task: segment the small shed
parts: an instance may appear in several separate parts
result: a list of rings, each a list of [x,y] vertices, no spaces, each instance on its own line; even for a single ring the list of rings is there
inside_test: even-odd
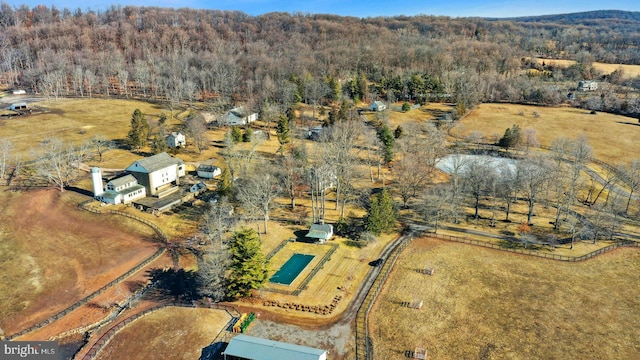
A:
[[[206,191],[207,188],[205,183],[204,182],[200,182],[191,186],[189,190],[190,193],[200,193],[204,191]]]
[[[19,103],[14,103],[10,105],[10,110],[26,110],[27,108],[27,103],[25,102],[17,102]]]
[[[220,168],[216,166],[212,165],[201,165],[196,169],[198,177],[204,178],[207,179],[212,179],[220,175],[221,175],[222,172]]]
[[[371,104],[370,109],[371,111],[375,111],[380,112],[386,110],[387,108],[386,104],[380,101],[376,101]]]
[[[333,226],[329,224],[313,224],[310,228],[308,234],[307,232],[306,237],[322,244],[329,240],[333,237]]]
[[[325,350],[298,345],[240,334],[232,338],[224,351],[224,360],[282,360],[286,359],[305,360],[327,360],[327,351]]]

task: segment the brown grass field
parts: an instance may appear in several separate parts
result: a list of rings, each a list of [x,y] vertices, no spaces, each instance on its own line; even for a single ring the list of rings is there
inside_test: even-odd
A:
[[[592,64],[595,69],[603,74],[609,74],[616,70],[621,68],[625,77],[628,78],[635,78],[640,76],[640,65],[614,64],[595,62]],[[564,68],[576,64],[575,60],[546,59],[545,59],[536,58],[537,63],[542,64],[543,62],[547,65]]]
[[[420,345],[428,350],[430,359],[635,359],[640,349],[640,334],[637,330],[640,326],[640,301],[635,290],[640,284],[637,274],[640,269],[640,252],[636,249],[622,249],[582,263],[566,263],[534,258],[466,245],[426,238],[415,240],[400,256],[375,305],[370,318],[370,331],[375,345],[375,358],[388,359],[405,359],[405,353]],[[423,300],[425,306],[420,310],[403,307],[401,302]],[[433,276],[421,274],[415,270],[428,264],[436,269]]]
[[[149,241],[150,229],[116,217],[94,215],[77,209],[76,205],[87,197],[68,192],[61,195],[55,191],[13,192],[0,192],[0,202],[8,204],[0,212],[0,266],[11,281],[0,284],[0,328],[10,334],[43,319],[69,305],[134,266],[154,251],[157,245]],[[340,247],[299,296],[286,295],[264,290],[257,292],[255,297],[234,303],[243,311],[256,311],[260,318],[278,321],[285,320],[303,326],[322,326],[336,319],[344,309],[370,269],[369,264],[396,235],[387,234],[365,248],[358,248],[342,237],[331,240]],[[476,129],[500,135],[518,119],[522,127],[536,126],[540,142],[551,141],[555,132],[575,138],[577,125],[589,138],[598,158],[607,161],[625,161],[640,145],[624,140],[638,131],[632,119],[600,113],[592,116],[582,110],[487,104],[482,105],[463,120],[452,132],[465,135]],[[40,104],[51,109],[48,113],[4,120],[0,120],[0,137],[11,138],[24,159],[46,137],[57,136],[68,142],[78,143],[88,140],[95,134],[102,134],[112,139],[122,139],[126,136],[132,111],[139,107],[153,122],[163,110],[157,106],[135,101],[79,99]],[[158,348],[168,354],[172,348],[179,348],[194,359],[220,330],[209,329],[210,315],[185,314],[188,309],[170,308],[144,318],[127,327],[107,346],[101,358],[117,358],[117,354],[129,354],[145,343],[145,349]],[[127,211],[156,223],[168,234],[170,241],[180,242],[196,232],[200,209],[184,207],[179,211],[156,216],[125,207],[108,207]],[[315,254],[316,258],[290,287],[268,284],[274,288],[296,288],[330,247],[299,242],[287,244],[270,262],[272,274],[295,252]],[[263,252],[267,254],[284,240],[295,237],[308,228],[303,225],[293,225],[280,221],[270,221],[268,234],[261,234]],[[219,152],[225,129],[218,129],[207,132],[210,146],[200,154],[189,146],[177,156],[193,164],[212,159],[219,164]],[[441,104],[432,104],[406,113],[390,112],[387,119],[392,127],[411,121],[429,121],[451,107]],[[335,312],[329,316],[263,305],[265,299],[309,305],[328,305],[336,295],[344,296]],[[102,163],[91,160],[88,165],[122,169],[141,156],[122,149],[108,151]],[[463,249],[441,255],[441,261],[473,262],[475,253],[486,250],[471,248],[476,252],[468,253]],[[258,144],[256,151],[269,160],[275,157],[279,145],[275,136]],[[499,253],[505,260],[491,260],[497,273],[506,272],[513,265],[507,259],[520,259],[523,264],[530,259]],[[447,277],[447,288],[460,289],[463,295],[473,294],[482,284],[473,282],[460,284]],[[272,218],[291,218],[286,199],[278,199],[279,206],[272,212]],[[552,213],[538,206],[535,222],[545,229]],[[555,293],[530,297],[532,306],[544,307]],[[327,223],[336,222],[340,213],[334,209],[330,193],[327,208]],[[188,269],[196,269],[196,262],[185,252],[180,265]],[[567,255],[589,251],[595,247],[583,242]],[[366,169],[362,168],[359,186],[371,187]],[[24,129],[35,121],[42,129],[26,135]],[[388,343],[384,338],[375,338],[377,352],[382,350]],[[85,177],[76,186],[90,190],[90,181]],[[471,228],[483,229],[482,219],[479,224],[469,221],[463,225]],[[310,211],[309,200],[298,200],[298,205]],[[363,216],[362,209],[351,208],[345,212]],[[597,132],[597,128],[618,129],[613,133]],[[533,269],[556,263],[544,262],[539,266],[533,258]],[[432,247],[426,246],[421,257],[429,256]],[[515,223],[523,216],[521,211],[512,216]],[[505,224],[502,230],[513,231],[514,224]],[[394,180],[391,174],[384,168],[388,183]],[[256,229],[260,221],[243,224]],[[453,341],[466,342],[465,333]],[[375,319],[381,323],[392,321],[382,317]],[[248,149],[249,144],[238,144],[239,149]],[[109,304],[109,298],[95,300]],[[539,119],[532,116],[534,110],[540,114]],[[612,137],[616,139],[616,145],[608,143]],[[621,271],[615,261],[613,271]],[[148,336],[153,344],[142,342]],[[170,125],[178,125],[178,120],[171,120]],[[444,265],[439,265],[434,280]],[[394,287],[400,280],[390,280]],[[20,289],[16,284],[30,284]],[[388,359],[400,354],[393,352]],[[557,248],[559,254],[567,249]],[[190,321],[181,322],[182,316]],[[608,255],[604,259],[617,259]]]
[[[72,192],[59,193],[53,189],[28,192],[0,191],[1,202],[6,205],[0,209],[0,266],[4,278],[0,285],[0,326],[6,334],[11,334],[47,318],[101,287],[155,252],[157,245],[151,241],[151,230],[134,222],[106,215],[101,216],[78,210],[76,204],[85,198]]]
[[[605,113],[590,114],[587,110],[565,107],[543,107],[509,104],[482,104],[472,111],[452,129],[452,134],[465,136],[474,131],[478,131],[484,134],[486,141],[493,141],[503,135],[505,130],[514,125],[519,125],[522,130],[529,128],[535,129],[537,138],[541,145],[549,146],[554,139],[562,137],[574,139],[580,135],[586,136],[593,150],[593,155],[598,159],[612,164],[625,163],[635,158],[640,151],[640,144],[636,140],[640,135],[640,126],[637,119]],[[539,117],[534,116],[534,112],[538,113]]]
[[[102,360],[112,360],[121,359],[125,360],[148,359],[198,359],[202,353],[202,349],[207,347],[230,319],[229,313],[219,310],[196,308],[180,308],[168,307],[144,316],[133,322],[118,332],[95,359]]]

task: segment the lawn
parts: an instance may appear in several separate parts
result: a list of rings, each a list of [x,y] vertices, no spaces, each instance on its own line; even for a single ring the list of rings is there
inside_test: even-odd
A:
[[[591,114],[586,110],[567,107],[543,107],[509,104],[481,104],[458,123],[452,130],[452,134],[464,137],[475,131],[481,132],[485,137],[485,141],[494,142],[503,135],[506,129],[516,124],[523,130],[529,128],[535,129],[537,138],[541,145],[549,146],[554,139],[564,137],[574,139],[578,136],[582,135],[586,136],[593,150],[594,157],[611,164],[624,163],[636,158],[640,150],[640,143],[636,141],[640,134],[640,127],[637,119],[623,116],[604,113]]]
[[[400,256],[375,304],[370,316],[370,333],[373,338],[375,358],[400,359],[420,345],[426,348],[432,359],[634,359],[640,350],[640,317],[640,301],[635,290],[640,286],[640,252],[636,249],[621,249],[581,263],[568,263],[546,260],[427,238],[415,239]],[[428,264],[436,269],[432,277],[415,271]],[[402,302],[424,301],[422,310],[407,308]]]

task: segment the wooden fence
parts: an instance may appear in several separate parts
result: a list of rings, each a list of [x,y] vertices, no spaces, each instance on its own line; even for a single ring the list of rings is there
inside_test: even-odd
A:
[[[136,320],[144,316],[168,307],[198,307],[193,303],[184,304],[180,303],[181,304],[162,304],[136,314],[117,323],[106,332],[98,339],[87,353],[83,356],[82,360],[89,360],[95,358],[98,354],[120,330]],[[236,317],[241,313],[234,307],[229,305],[216,303],[212,303],[204,306],[213,309],[226,310],[232,317]]]
[[[19,332],[6,337],[6,340],[10,340],[34,331],[52,323],[87,303],[110,288],[116,285],[140,270],[159,257],[166,251],[166,247],[162,247],[149,257],[134,267],[94,292],[70,306],[41,322]],[[166,245],[167,239],[166,234],[155,224],[147,220],[128,213],[115,210],[111,210],[109,214],[121,215],[138,221],[152,228],[154,231],[163,241]],[[101,214],[103,214],[85,205],[94,200],[92,199],[79,203],[79,208]]]
[[[399,242],[387,258],[384,265],[375,281],[357,312],[356,321],[356,360],[371,360],[374,358],[373,347],[373,342],[368,333],[368,317],[375,300],[387,279],[400,253],[409,245],[413,238],[408,236],[400,242]],[[541,258],[559,261],[574,262],[583,261],[613,250],[622,247],[640,247],[640,242],[625,240],[580,256],[568,256],[544,253],[534,250],[506,248],[497,244],[470,239],[449,235],[434,234],[432,233],[427,235],[442,240],[467,244]]]
[[[387,256],[383,266],[367,294],[363,302],[357,312],[356,319],[356,360],[366,360],[373,359],[373,343],[368,334],[368,315],[379,293],[387,279],[394,265],[397,258],[404,248],[412,241],[413,237],[408,235],[401,238],[399,242],[395,244]]]
[[[504,251],[541,258],[559,261],[574,262],[583,261],[613,250],[622,247],[640,247],[640,243],[635,241],[627,240],[621,240],[616,243],[580,256],[570,256],[547,253],[531,249],[509,248],[498,244],[482,241],[464,238],[451,235],[444,235],[431,233],[428,236],[440,239],[442,240],[468,244]]]

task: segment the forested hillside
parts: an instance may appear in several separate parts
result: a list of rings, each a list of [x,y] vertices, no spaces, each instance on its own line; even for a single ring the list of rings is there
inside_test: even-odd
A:
[[[566,90],[555,85],[562,81],[573,83],[585,79],[606,80],[592,69],[592,61],[640,65],[640,33],[637,13],[611,12],[605,21],[598,12],[581,15],[504,20],[418,16],[359,18],[324,15],[273,13],[253,17],[240,12],[145,7],[115,6],[101,12],[44,7],[14,7],[2,2],[0,9],[0,82],[11,87],[23,87],[53,97],[62,95],[91,96],[97,94],[169,100],[175,102],[208,98],[219,100],[219,105],[247,102],[256,109],[266,103],[289,104],[296,102],[334,101],[344,95],[355,100],[406,100],[419,102],[442,99],[458,102],[462,110],[483,101],[499,101],[556,104],[566,99]],[[525,70],[535,67],[528,57],[559,58],[577,60],[579,64],[569,69],[552,69],[541,76],[528,76]],[[624,106],[626,112],[637,113],[637,101],[630,99]]]

